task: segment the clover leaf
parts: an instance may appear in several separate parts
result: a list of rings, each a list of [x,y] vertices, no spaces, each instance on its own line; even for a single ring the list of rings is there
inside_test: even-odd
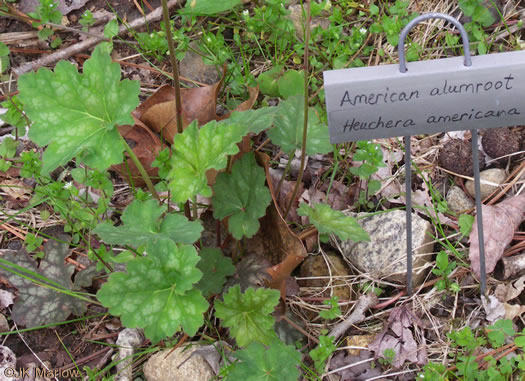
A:
[[[120,80],[120,65],[112,62],[106,44],[100,44],[95,48],[90,59],[85,62],[83,71],[80,75],[75,66],[67,61],[60,61],[53,72],[45,68],[21,76],[18,82],[19,96],[30,119],[34,122],[29,132],[29,137],[40,146],[48,145],[43,157],[43,172],[48,173],[76,156],[80,161],[93,168],[104,170],[123,161],[123,145],[116,125],[134,124],[130,113],[138,105],[139,81]]]
[[[227,276],[233,275],[235,272],[235,266],[233,266],[231,259],[223,256],[220,250],[215,248],[203,248],[199,253],[201,259],[197,265],[198,269],[202,271],[203,276],[196,287],[201,290],[204,296],[208,296],[220,293],[225,282]]]
[[[292,346],[287,346],[276,338],[268,348],[259,343],[254,342],[245,348],[234,353],[233,356],[241,360],[233,366],[226,379],[233,381],[241,380],[248,381],[262,380],[267,381],[296,381],[299,377],[299,372],[298,367],[301,361],[301,354]]]
[[[276,290],[261,288],[255,289],[249,288],[242,295],[238,284],[229,288],[228,292],[223,295],[224,301],[216,300],[215,304],[216,316],[222,320],[222,325],[230,328],[230,335],[235,338],[239,346],[245,346],[254,341],[258,341],[267,344],[276,336],[273,327],[275,320],[271,315],[279,301],[280,293]]]
[[[149,247],[146,257],[137,257],[127,263],[127,272],[118,272],[111,274],[108,280],[97,293],[97,297],[104,306],[108,307],[111,314],[117,316],[121,316],[122,323],[127,327],[132,328],[139,327],[144,328],[146,335],[154,344],[166,337],[171,336],[181,328],[190,336],[194,335],[204,322],[203,315],[209,305],[199,290],[193,287],[194,283],[198,282],[202,276],[202,272],[195,267],[199,259],[195,247],[187,245],[178,246],[170,240],[164,239]]]
[[[315,204],[313,208],[309,206],[305,203],[301,203],[298,209],[298,214],[301,216],[305,216],[309,217],[310,221],[317,229],[322,234],[336,234],[340,239],[345,240],[349,239],[355,242],[364,241],[370,241],[369,235],[359,224],[353,217],[347,216],[342,212],[332,209],[329,205],[320,203]]]
[[[45,257],[40,261],[40,265],[22,249],[17,252],[8,250],[2,257],[0,268],[0,275],[8,279],[10,284],[18,289],[18,297],[14,305],[11,316],[16,323],[28,327],[33,327],[54,322],[59,322],[64,320],[72,313],[78,316],[82,315],[86,310],[87,301],[73,296],[73,291],[79,291],[82,286],[89,286],[94,275],[91,269],[87,269],[77,274],[78,279],[73,284],[71,277],[75,269],[74,266],[66,264],[64,260],[70,254],[68,242],[62,243],[50,238],[44,246]],[[69,240],[62,235],[61,240]]]
[[[216,219],[222,219],[226,217],[230,217],[228,221],[228,229],[236,239],[240,239],[245,236],[249,238],[253,236],[258,230],[260,225],[258,219],[264,216],[267,207],[271,200],[271,195],[269,190],[265,185],[266,176],[263,168],[258,166],[253,153],[247,153],[239,160],[234,163],[231,173],[221,173],[217,176],[214,188],[215,195],[212,200],[214,210],[213,214]]]
[[[167,176],[169,187],[172,192],[172,197],[175,202],[184,202],[198,194],[209,197],[213,194],[207,183],[206,172],[210,169],[220,170],[226,167],[228,155],[236,154],[239,150],[237,144],[247,132],[246,128],[237,123],[225,124],[219,124],[215,121],[210,122],[199,129],[195,120],[180,134],[175,135],[172,147],[171,168]]]
[[[304,117],[304,97],[300,95],[289,97],[286,101],[281,101],[278,107],[274,122],[275,127],[266,132],[274,144],[280,145],[282,150],[285,152],[301,148],[303,131]],[[306,149],[307,155],[314,155],[320,153],[327,153],[333,150],[329,140],[329,134],[327,126],[321,122],[316,112],[310,108],[308,115],[308,127]]]
[[[154,200],[142,201],[136,198],[124,211],[121,217],[122,225],[117,227],[106,221],[98,225],[93,231],[101,237],[104,242],[111,244],[129,245],[135,247],[142,245],[155,245],[160,239],[169,239],[176,243],[181,243],[192,244],[199,238],[203,228],[199,221],[190,221],[185,217],[176,213],[169,213],[163,219],[162,216],[166,210],[166,206],[161,206]]]

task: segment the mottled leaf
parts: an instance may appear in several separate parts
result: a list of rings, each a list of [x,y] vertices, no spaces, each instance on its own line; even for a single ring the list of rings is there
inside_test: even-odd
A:
[[[279,104],[274,123],[275,127],[268,131],[268,135],[274,144],[280,145],[283,152],[289,152],[296,149],[301,149],[303,132],[304,116],[304,96],[293,96]],[[308,126],[306,152],[309,155],[332,152],[332,148],[329,139],[328,127],[320,121],[319,117],[314,110],[310,108],[308,115]]]
[[[262,342],[267,345],[276,335],[273,329],[275,319],[271,315],[279,301],[280,293],[276,290],[261,288],[256,289],[248,288],[242,295],[239,284],[229,288],[227,293],[223,294],[224,301],[217,300],[215,303],[216,316],[222,320],[222,325],[230,328],[231,336],[235,338],[239,346],[243,347],[254,341]]]
[[[34,123],[30,128],[29,137],[40,146],[48,146],[43,157],[43,172],[48,173],[76,156],[85,164],[96,169],[105,170],[111,165],[120,163],[123,159],[123,147],[116,125],[134,124],[130,113],[138,105],[139,81],[120,80],[120,66],[112,61],[106,45],[100,44],[95,49],[90,59],[85,62],[82,74],[79,74],[75,66],[67,61],[60,61],[53,72],[45,68],[21,76],[18,82],[20,99],[25,106],[25,111]]]
[[[201,290],[204,296],[208,296],[220,293],[227,277],[235,273],[235,266],[233,266],[231,259],[223,256],[221,250],[214,248],[203,248],[199,253],[201,259],[197,265],[198,269],[202,271],[203,275],[202,279],[197,283],[196,287]]]
[[[212,200],[214,210],[213,214],[216,219],[223,219],[226,217],[230,217],[228,221],[228,229],[237,240],[243,237],[252,237],[258,230],[260,225],[258,219],[264,215],[267,207],[271,201],[271,197],[269,189],[265,185],[265,174],[264,169],[258,166],[253,153],[249,153],[244,155],[241,159],[235,162],[230,173],[220,173],[217,177],[214,189],[215,194]]]
[[[187,245],[178,246],[170,240],[164,239],[149,247],[146,257],[137,257],[127,263],[126,273],[118,272],[111,274],[108,280],[97,293],[97,297],[113,316],[121,316],[122,323],[127,327],[132,328],[139,327],[144,328],[146,335],[154,344],[163,339],[172,335],[182,328],[189,336],[193,336],[204,322],[203,314],[209,306],[199,290],[194,288],[194,283],[198,282],[203,275],[196,267],[199,258],[194,247]]]
[[[327,204],[315,204],[313,208],[309,206],[305,203],[301,203],[298,210],[299,215],[309,217],[310,221],[317,229],[322,234],[336,234],[340,239],[345,240],[351,239],[355,242],[366,241],[370,241],[369,235],[358,223],[354,218],[347,216],[341,212],[333,209]]]
[[[136,198],[124,211],[121,217],[123,224],[117,227],[106,221],[98,225],[93,231],[101,237],[104,242],[111,244],[129,245],[135,247],[142,245],[153,245],[162,239],[169,239],[176,243],[181,243],[192,244],[199,238],[203,229],[199,221],[190,221],[185,217],[176,213],[169,213],[163,219],[162,216],[166,210],[166,206],[161,206],[154,200],[142,201]]]
[[[77,298],[35,283],[13,272],[23,273],[14,266],[7,265],[3,262],[0,270],[0,274],[9,280],[9,283],[18,289],[18,297],[13,308],[11,316],[17,324],[27,327],[33,327],[54,322],[60,322],[66,319],[72,313],[78,316],[82,315],[86,310],[86,301]],[[79,290],[81,283],[85,285],[90,281],[84,277],[82,282],[73,285],[71,277],[75,269],[72,265],[67,265],[64,260],[70,254],[67,243],[60,243],[50,238],[44,247],[45,257],[41,260],[39,268],[36,261],[28,255],[24,249],[17,252],[9,251],[3,255],[2,259],[24,268],[24,274],[32,279],[55,288],[61,288],[67,291]],[[95,275],[90,272],[91,278]],[[44,276],[48,280],[42,280]]]
[[[195,121],[187,127],[182,134],[176,134],[174,138],[173,151],[171,159],[171,169],[168,174],[169,187],[172,192],[172,197],[175,202],[184,202],[195,195],[200,194],[206,197],[211,197],[211,188],[207,185],[206,170],[213,169],[220,170],[226,167],[228,155],[234,155],[239,151],[237,144],[246,133],[246,129],[238,124],[222,124],[212,121],[198,129]]]
[[[240,0],[223,0],[219,1],[215,0],[190,0],[186,2],[186,7],[179,11],[180,14],[189,15],[211,15],[228,11],[232,10],[236,6],[241,4],[243,2]]]

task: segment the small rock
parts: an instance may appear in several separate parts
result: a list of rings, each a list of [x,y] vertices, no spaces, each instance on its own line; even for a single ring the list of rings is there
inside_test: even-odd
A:
[[[304,38],[304,28],[303,30],[304,19],[302,13],[302,5],[299,4],[295,5],[290,5],[288,9],[291,12],[289,16],[294,26],[296,32],[296,36],[301,40],[305,39]],[[319,26],[323,29],[328,29],[330,25],[329,17],[321,17],[317,16],[312,18],[310,25],[311,29],[315,28]]]
[[[448,192],[446,198],[447,203],[448,207],[452,212],[457,213],[470,209],[474,208],[475,204],[464,192],[460,187],[456,186],[452,186]]]
[[[200,50],[194,42],[190,46],[183,59],[180,61],[179,66],[180,75],[192,80],[208,84],[210,85],[218,82],[220,76],[215,66],[205,64],[202,56],[195,52]]]
[[[341,257],[341,256],[334,253],[327,253],[326,257],[330,265],[330,272],[327,266],[325,259],[322,255],[308,256],[301,265],[299,273],[301,277],[327,277],[323,279],[309,279],[297,281],[301,287],[316,287],[321,291],[324,287],[326,289],[321,296],[325,297],[337,296],[339,300],[351,300],[352,288],[342,279],[334,279],[330,285],[329,273],[334,277],[342,277],[351,275],[351,271]],[[329,286],[332,286],[333,292],[331,295],[330,290]]]
[[[192,353],[205,346],[199,345],[193,345],[188,348],[184,346],[175,349],[170,355],[171,349],[164,350],[153,355],[147,362],[144,367],[144,375],[147,381],[163,381],[167,380],[188,381],[207,381],[211,380],[216,376],[212,368],[204,358],[200,355],[195,355],[189,358]]]
[[[17,359],[15,353],[8,347],[4,346],[0,346],[0,381],[18,381],[19,379],[15,371],[16,369],[16,365]]]
[[[357,243],[350,240],[333,242],[341,251],[342,255],[351,263],[372,278],[398,283],[406,284],[406,252],[407,248],[406,235],[406,216],[404,211],[396,210],[391,212],[379,214],[359,219],[359,224],[370,234],[370,242],[363,242]],[[424,265],[430,261],[433,250],[433,230],[431,224],[416,214],[412,213],[413,275],[413,287],[417,286],[424,280],[426,273]],[[367,213],[353,213],[345,212],[345,214],[355,217],[367,216]]]
[[[480,183],[481,198],[483,199],[487,197],[494,191],[499,187],[497,186],[503,184],[507,176],[505,170],[497,168],[493,168],[480,172],[480,176],[481,184]],[[474,180],[469,180],[465,182],[465,187],[467,191],[471,196],[471,197],[475,198]],[[487,181],[493,183],[498,185],[484,184],[483,181]]]
[[[0,332],[7,332],[10,330],[8,322],[6,318],[3,314],[0,314]]]

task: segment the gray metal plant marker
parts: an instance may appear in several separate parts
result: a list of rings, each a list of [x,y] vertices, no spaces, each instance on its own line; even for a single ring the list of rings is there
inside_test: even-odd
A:
[[[400,61],[399,65],[388,65],[327,71],[323,73],[331,144],[335,143],[398,136],[404,136],[405,146],[407,241],[407,292],[412,293],[411,151],[410,136],[415,135],[467,129],[471,130],[480,259],[481,291],[484,295],[486,288],[486,276],[480,188],[478,138],[477,129],[482,128],[491,128],[518,125],[525,121],[525,50],[471,57],[467,33],[461,24],[451,16],[438,13],[428,13],[415,18],[402,30],[398,47]],[[463,42],[464,56],[427,61],[412,62],[407,69],[404,50],[404,42],[409,31],[420,22],[432,18],[443,19],[451,23],[460,31]]]

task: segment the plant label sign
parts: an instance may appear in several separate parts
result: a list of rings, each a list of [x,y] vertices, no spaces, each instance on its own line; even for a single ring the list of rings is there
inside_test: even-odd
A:
[[[448,131],[500,127],[521,124],[525,119],[525,50],[472,57],[472,66],[464,66],[462,57],[457,57],[409,63],[408,70],[404,73],[400,72],[400,66],[396,64],[328,71],[324,71],[324,80],[330,137],[332,143],[421,134],[430,134]]]

